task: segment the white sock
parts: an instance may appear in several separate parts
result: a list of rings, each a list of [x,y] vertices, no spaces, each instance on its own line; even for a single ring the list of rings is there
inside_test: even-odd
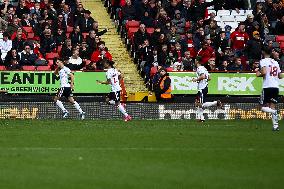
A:
[[[120,104],[118,106],[119,111],[125,116],[129,116],[128,115],[124,107]]]
[[[276,112],[276,110],[272,109],[269,107],[262,107],[261,109],[263,112],[272,113],[272,114]]]
[[[212,101],[214,102],[206,102],[202,104],[202,107],[205,108],[213,106],[217,106],[217,101]]]
[[[57,99],[56,104],[63,112],[67,112],[67,111],[64,106],[62,102],[58,100]]]
[[[278,116],[277,112],[270,114],[272,115],[272,119],[273,127],[276,128],[278,127]]]
[[[76,101],[74,103],[74,107],[80,112],[78,113],[83,113],[83,111],[78,103]]]
[[[115,101],[114,100],[110,100],[108,103],[111,105],[115,105]]]
[[[200,120],[205,120],[203,113],[203,108],[201,108],[197,107],[197,110],[199,117]]]

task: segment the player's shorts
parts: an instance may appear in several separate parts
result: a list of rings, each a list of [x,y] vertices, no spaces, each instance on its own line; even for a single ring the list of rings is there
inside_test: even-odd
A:
[[[61,87],[58,91],[57,96],[60,97],[67,97],[65,98],[73,97],[73,93],[72,92],[71,87]]]
[[[201,104],[206,102],[206,97],[208,93],[208,87],[207,86],[203,89],[199,90],[196,97],[196,101],[197,103],[201,103]]]
[[[115,91],[117,92],[110,92],[108,96],[109,100],[112,100],[116,102],[120,102],[120,93],[122,92],[119,91]]]
[[[278,101],[279,89],[277,88],[263,88],[263,89],[260,99],[260,104],[274,103],[275,105]]]

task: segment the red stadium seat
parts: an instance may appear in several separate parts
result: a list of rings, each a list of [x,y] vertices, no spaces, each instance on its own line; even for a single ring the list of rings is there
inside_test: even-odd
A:
[[[140,23],[140,21],[130,20],[132,21],[127,21],[126,26],[127,31],[129,28],[133,28],[134,26],[134,28],[139,27]]]
[[[284,42],[284,35],[279,35],[277,36],[276,37],[276,42]]]
[[[40,71],[49,71],[50,69],[50,67],[48,66],[37,66],[37,70]]]
[[[284,42],[280,42],[280,48],[283,49],[284,49]]]
[[[191,25],[192,24],[188,21],[187,20],[185,27],[185,31],[188,31],[190,29]]]
[[[153,28],[146,28],[146,31],[151,35],[154,33],[155,29]]]
[[[24,66],[22,67],[24,71],[35,71],[36,67],[34,66]]]
[[[66,33],[66,36],[69,40],[70,36],[70,33]]]
[[[5,71],[6,69],[6,67],[4,66],[0,66],[0,71]]]
[[[133,38],[134,33],[136,33],[139,29],[139,27],[134,27],[136,28],[129,28],[128,33],[128,38],[131,39]]]
[[[58,58],[59,56],[59,54],[57,53],[52,52],[50,53],[46,53],[46,57],[45,57],[47,60],[55,58]]]
[[[58,45],[60,46],[57,46],[57,51],[60,55],[60,53],[62,49],[62,45]]]
[[[89,34],[90,33],[82,33],[84,39],[86,39]]]
[[[67,26],[66,34],[67,33],[71,33],[73,31],[73,27],[69,26]]]
[[[24,27],[23,26],[23,30],[24,30],[28,33],[33,33],[33,28],[28,26]]]
[[[46,60],[48,61],[48,66],[52,66],[54,62],[53,59]]]

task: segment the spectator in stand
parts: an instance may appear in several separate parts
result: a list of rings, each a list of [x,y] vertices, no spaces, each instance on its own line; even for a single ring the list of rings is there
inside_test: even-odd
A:
[[[284,33],[284,15],[280,18],[282,19],[278,21],[275,27],[275,34],[279,35],[283,35]]]
[[[17,36],[18,34],[22,34],[22,37],[25,41],[27,38],[27,37],[25,33],[24,33],[22,28],[18,28],[17,31],[12,34],[11,39],[12,40],[14,40]]]
[[[65,59],[69,59],[69,57],[71,57],[73,53],[73,51],[72,53],[73,48],[72,44],[71,39],[66,39],[61,51],[61,57],[63,57]]]
[[[279,5],[279,0],[274,0],[270,1],[266,1],[266,12],[265,12],[269,20],[271,26],[272,34],[276,33],[275,32],[275,29],[277,21],[278,20],[280,19],[282,15],[282,11],[280,6]]]
[[[109,60],[112,60],[112,55],[110,54],[105,46],[105,42],[103,41],[100,42],[96,45],[98,45],[98,49],[92,53],[91,60],[92,62],[99,63],[97,62],[105,58]],[[102,66],[103,68],[103,65]]]
[[[271,58],[272,58],[278,62],[281,70],[283,70],[284,66],[284,58],[282,54],[281,49],[277,48],[273,48],[272,50],[272,54]]]
[[[17,18],[13,18],[13,21],[12,22],[8,24],[7,31],[8,32],[10,36],[17,31],[20,26],[21,26],[19,22],[19,19]]]
[[[261,28],[262,36],[270,35],[269,34],[271,30],[270,24],[266,14],[262,14],[262,15],[261,19],[262,17],[260,24],[261,22],[260,26]]]
[[[16,36],[12,41],[12,48],[18,49],[16,50],[20,52],[24,49],[24,44],[26,40],[24,38],[23,40],[22,33],[19,29],[19,31],[18,31]]]
[[[255,59],[250,62],[252,62],[250,66],[250,70],[248,71],[254,72],[256,72],[254,71],[258,68],[259,70],[260,66],[260,61],[256,59]]]
[[[20,61],[20,57],[18,53],[17,49],[11,49],[7,54],[6,58],[5,59],[4,63],[7,68],[10,67],[11,63],[12,60],[16,60],[18,62]]]
[[[210,57],[212,58],[208,59],[208,61],[205,66],[206,67],[208,71],[213,71],[211,72],[218,71],[218,68],[216,66],[216,61],[215,57]]]
[[[25,43],[25,47],[20,56],[20,65],[22,66],[26,65],[30,66],[35,65],[35,61],[38,59],[37,55],[32,52],[30,45],[26,44]]]
[[[221,31],[218,36],[219,37],[216,37],[213,44],[214,44],[214,47],[216,51],[220,54],[223,54],[225,51],[226,47],[230,46],[229,45],[229,41],[230,40],[226,39],[226,35],[224,31]]]
[[[8,22],[1,17],[0,18],[0,31],[6,31],[7,30]]]
[[[58,16],[57,17],[57,12],[55,8],[54,9],[54,5],[52,1],[49,1],[48,10],[48,14],[53,20],[57,18]]]
[[[195,1],[192,11],[192,21],[195,22],[196,22],[198,18],[203,18],[203,19],[205,18],[205,14],[207,7],[214,5],[215,3],[214,1],[210,2],[205,2],[205,0],[195,0]]]
[[[161,30],[161,31],[166,34],[169,32],[171,26],[170,22],[171,24],[171,19],[167,16],[167,12],[163,9],[160,9],[157,15],[157,19],[156,26],[162,29]]]
[[[22,17],[21,21],[21,25],[24,27],[29,26],[31,26],[30,19],[30,15],[28,14],[23,14]]]
[[[71,13],[69,5],[65,4],[63,7],[63,9],[61,13],[63,15],[64,19],[64,20],[67,24],[69,26],[74,26],[74,16],[72,12]],[[87,22],[82,22],[85,23]],[[82,28],[81,29],[82,31]]]
[[[186,33],[186,36],[182,39],[181,44],[184,50],[185,51],[189,51],[190,53],[191,58],[194,59],[195,59],[197,53],[194,47],[193,37],[192,30],[188,30]]]
[[[147,38],[149,40],[150,39],[150,35],[147,33],[146,28],[144,24],[140,24],[139,29],[134,35],[134,39],[133,37],[134,41],[135,49],[138,50],[142,47],[142,45]]]
[[[183,7],[181,9],[181,15],[184,19],[185,18],[186,21],[190,21],[193,20],[193,16],[192,13],[193,11],[192,0],[184,0],[183,3]]]
[[[141,58],[140,68],[143,74],[144,72],[145,74],[145,83],[147,83],[149,81],[150,77],[150,72],[152,65],[153,67],[154,58],[157,54],[156,49],[154,55],[153,50],[150,46],[148,39],[146,39],[143,44],[140,50]]]
[[[174,51],[173,51],[175,55],[174,55],[179,63],[180,62],[182,61],[182,57],[184,57],[184,52],[181,47],[181,45],[178,41],[176,44],[175,42],[175,47]]]
[[[245,71],[243,66],[242,63],[241,58],[239,57],[235,57],[233,64],[230,66],[228,70],[231,71],[235,71],[240,72]]]
[[[171,33],[167,34],[168,43],[175,44],[176,42],[180,42],[181,38],[180,34],[177,33],[176,31],[177,31],[175,26],[171,26],[170,32]]]
[[[13,6],[12,5],[8,5],[10,6],[7,6],[7,12],[4,12],[4,14],[3,19],[8,22],[11,23],[13,22],[13,19],[15,15],[15,11]]]
[[[84,66],[83,61],[79,56],[79,50],[77,49],[73,49],[73,52],[71,57],[69,57],[69,60],[67,65],[66,65],[69,69],[74,70],[79,70],[83,68]]]
[[[40,3],[36,1],[34,5],[34,8],[30,10],[30,13],[33,14],[37,15],[38,19],[39,17],[40,19],[41,15]]]
[[[183,70],[186,71],[196,71],[196,67],[194,61],[191,57],[190,51],[186,51],[185,54],[184,58],[182,60]]]
[[[135,20],[137,18],[136,14],[136,10],[134,5],[132,4],[131,0],[126,0],[125,3],[126,1],[126,5],[122,7],[122,22],[124,25],[127,21],[131,20]]]
[[[259,32],[258,31],[254,31],[253,34],[253,38],[252,38],[247,42],[246,49],[246,57],[247,57],[250,64],[252,63],[252,61],[256,59],[259,60],[261,59],[263,43],[262,43]]]
[[[213,48],[209,46],[210,45],[206,42],[208,41],[203,41],[202,46],[202,47],[197,54],[198,57],[200,57],[200,63],[204,65],[207,63],[210,58],[215,57],[215,52]]]
[[[67,37],[66,36],[62,29],[58,28],[58,29],[54,37],[55,41],[57,47],[63,45]]]
[[[255,16],[254,20],[260,23],[261,23],[262,17],[262,16],[265,12],[265,8],[262,2],[258,2],[255,7],[253,11],[253,15]]]
[[[92,30],[94,30],[97,36],[101,36],[105,34],[107,31],[107,29],[105,29],[101,31],[99,31],[99,25],[97,21],[94,21],[93,23]]]
[[[88,10],[84,10],[84,17],[80,19],[79,19],[78,23],[75,24],[79,26],[82,33],[87,32],[91,31],[93,26],[94,20],[90,15],[92,13]]]
[[[2,60],[5,60],[5,56],[6,57],[8,52],[12,49],[12,42],[9,38],[9,34],[6,32],[4,32],[3,35],[3,39],[0,39],[0,43],[1,57]]]
[[[195,50],[198,51],[200,50],[202,41],[206,40],[205,39],[205,37],[204,28],[200,27],[202,28],[198,28],[197,32],[194,34],[193,38],[193,42]]]
[[[149,12],[147,11],[145,11],[144,14],[141,19],[141,23],[142,23],[147,27],[154,27],[154,19],[153,18],[149,16]]]
[[[209,25],[206,25],[204,29],[205,36],[208,36],[209,35],[212,40],[215,40],[216,36],[223,30],[217,25],[217,21],[213,20],[214,21],[210,21]]]
[[[146,11],[149,11],[148,0],[140,0],[142,1],[138,1],[134,2],[135,7],[136,11],[136,15],[138,20],[142,20],[141,19]]]
[[[209,18],[205,20],[204,21],[203,23],[205,26],[210,24],[211,21],[217,21],[215,20],[216,16],[216,15],[213,11],[211,14],[210,12]]]
[[[247,14],[247,18],[244,23],[245,25],[245,30],[248,34],[252,34],[253,30],[254,16],[253,14],[249,14],[248,16]]]
[[[77,23],[80,19],[84,17],[84,9],[82,3],[79,3],[77,6],[77,7],[74,13],[74,23]]]
[[[168,56],[168,48],[166,44],[164,44],[163,46],[162,44],[161,51],[158,51],[158,60],[159,66],[165,67],[167,58]]]
[[[218,71],[223,72],[228,72],[228,68],[229,64],[227,60],[223,60],[221,64],[218,68]]]
[[[197,17],[197,22],[193,23],[192,26],[192,30],[195,31],[199,29],[197,28],[204,28],[205,24],[204,26],[204,19],[200,17],[198,19]]]
[[[249,35],[245,32],[245,27],[244,23],[240,23],[237,30],[232,33],[230,37],[230,43],[234,51],[234,52],[237,56],[241,56],[243,53],[246,44],[249,39]]]
[[[70,38],[73,46],[74,45],[81,44],[83,40],[83,36],[80,30],[80,27],[79,26],[75,26],[73,29],[73,30],[70,35]]]
[[[80,51],[79,52],[79,56],[82,58],[83,62],[86,62],[86,60],[89,60],[91,56],[92,53],[88,47],[87,43],[84,41],[83,41],[81,45]]]
[[[62,29],[65,33],[67,30],[67,24],[65,20],[64,19],[63,14],[58,14],[58,16],[55,22],[54,27],[54,31],[57,31],[57,29]]]
[[[28,14],[30,13],[30,9],[26,6],[26,4],[25,0],[19,0],[19,3],[17,7],[15,12],[18,18],[21,18],[23,14]]]
[[[172,68],[174,63],[176,62],[176,58],[173,53],[174,52],[169,51],[171,52],[168,52],[168,54],[166,58],[165,65],[162,66],[165,68],[170,68],[171,67]]]
[[[183,34],[185,33],[185,29],[186,21],[185,19],[181,17],[181,14],[179,10],[176,10],[175,13],[174,19],[172,21],[172,26],[175,26],[178,34]]]
[[[12,59],[7,67],[7,70],[14,71],[18,71],[22,70],[22,66],[19,64],[18,60],[14,59]]]
[[[184,69],[183,70],[183,66],[182,62],[175,62],[173,66],[173,71],[183,71]]]
[[[32,14],[30,22],[31,27],[32,27],[35,34],[35,36],[40,36],[41,30],[40,25],[37,14]]]
[[[89,34],[86,39],[87,44],[90,49],[91,53],[92,52],[96,50],[98,41],[100,41],[99,38],[99,36],[97,36],[94,30],[90,30],[89,33]]]
[[[40,45],[40,52],[45,56],[46,53],[49,53],[55,50],[56,48],[56,44],[54,39],[52,35],[51,29],[46,29],[43,31],[43,35],[41,36]]]

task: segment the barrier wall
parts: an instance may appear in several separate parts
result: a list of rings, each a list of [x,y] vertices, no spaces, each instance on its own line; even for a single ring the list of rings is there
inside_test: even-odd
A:
[[[169,104],[147,103],[128,103],[126,107],[129,113],[135,119],[196,119],[196,110],[193,103],[177,103]],[[53,102],[0,102],[0,119],[8,118],[31,119],[58,119],[62,117],[62,113]],[[209,119],[223,119],[227,120],[232,119],[266,119],[270,118],[268,114],[262,112],[257,109],[258,105],[257,103],[232,103],[224,105],[224,109],[213,108],[204,110],[205,117]],[[120,119],[123,117],[115,107],[102,102],[79,102],[82,108],[86,113],[86,119]],[[70,118],[79,118],[79,115],[73,106],[68,105],[64,103],[70,114]],[[284,106],[281,102],[278,106],[281,119],[284,115]]]

